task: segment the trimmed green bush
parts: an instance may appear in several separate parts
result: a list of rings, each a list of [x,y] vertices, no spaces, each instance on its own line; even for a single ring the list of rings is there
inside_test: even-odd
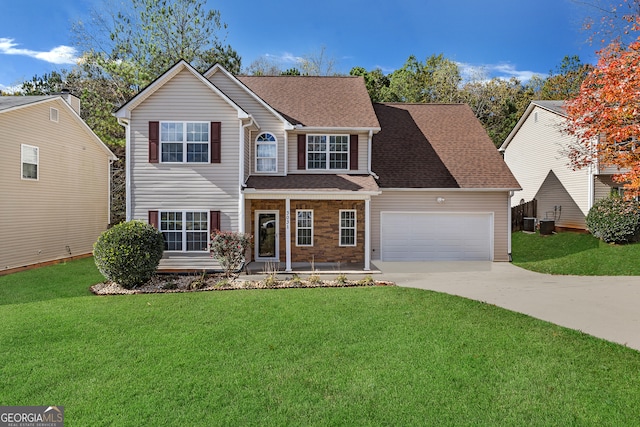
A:
[[[586,218],[586,224],[589,231],[596,237],[608,243],[625,243],[637,241],[640,233],[640,204],[634,200],[626,200],[618,196],[612,196],[607,198],[599,200],[590,210]]]
[[[164,239],[162,233],[149,224],[139,221],[131,221],[118,224],[103,233],[94,245],[94,257],[97,268],[106,279],[117,283],[126,288],[131,289],[148,281],[155,272],[164,252]]]

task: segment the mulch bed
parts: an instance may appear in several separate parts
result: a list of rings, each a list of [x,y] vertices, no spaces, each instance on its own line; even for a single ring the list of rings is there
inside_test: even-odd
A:
[[[227,279],[220,275],[173,275],[157,274],[145,284],[133,289],[126,289],[116,283],[109,281],[96,284],[90,287],[90,291],[97,295],[117,295],[163,293],[176,293],[232,290],[269,289],[313,288],[324,287],[355,287],[378,286],[396,286],[393,282],[373,280],[369,277],[361,280],[323,280],[318,276],[311,276],[307,278],[290,278],[282,280],[272,276],[268,276],[263,280],[259,281],[251,280],[245,280],[241,278]]]

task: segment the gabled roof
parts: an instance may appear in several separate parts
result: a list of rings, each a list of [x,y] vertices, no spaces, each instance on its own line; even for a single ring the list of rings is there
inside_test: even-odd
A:
[[[53,95],[47,95],[43,96],[0,96],[0,112],[7,110],[32,104],[53,99],[54,98],[58,98],[61,96]]]
[[[56,103],[58,107],[62,107],[68,111],[76,122],[101,149],[106,153],[110,160],[116,161],[118,159],[113,153],[93,131],[71,106],[67,103],[61,95],[47,95],[45,96],[0,96],[0,114],[32,106],[38,104],[51,102]]]
[[[300,127],[313,128],[359,129],[377,131],[381,127],[374,111],[362,77],[273,76],[242,76],[237,79],[281,114],[291,123]]]
[[[202,75],[194,68],[184,60],[181,60],[164,73],[117,110],[114,115],[119,118],[128,118],[131,111],[150,96],[167,82],[181,71],[186,69],[198,79],[213,92],[219,96],[233,108],[237,110],[238,118],[248,118],[251,116],[212,83]]]
[[[505,151],[511,141],[536,107],[539,107],[558,115],[562,117],[566,117],[566,112],[564,107],[566,101],[558,100],[532,100],[529,105],[501,146],[500,145],[499,151]]]
[[[510,171],[484,129],[470,108],[464,104],[422,104],[387,103],[373,105],[383,130],[373,136],[372,157],[372,170],[379,176],[378,183],[381,188],[444,188],[517,190],[520,186]]]

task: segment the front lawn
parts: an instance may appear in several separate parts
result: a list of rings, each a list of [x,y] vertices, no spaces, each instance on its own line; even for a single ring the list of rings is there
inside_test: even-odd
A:
[[[550,235],[541,235],[537,233],[513,232],[512,237],[512,250],[513,264],[526,269],[543,273],[571,275],[600,275],[604,276],[627,275],[640,275],[640,243],[623,245],[607,244],[586,233],[563,232]]]
[[[64,405],[66,426],[215,425],[626,425],[640,419],[640,352],[479,302],[417,289],[387,287],[225,291],[97,297],[89,293],[88,286],[101,279],[88,259],[0,278],[0,401],[2,405]]]

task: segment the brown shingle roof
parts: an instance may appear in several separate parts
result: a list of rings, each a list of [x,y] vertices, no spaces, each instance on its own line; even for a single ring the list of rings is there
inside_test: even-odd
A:
[[[369,175],[346,175],[316,174],[292,174],[287,176],[250,176],[247,182],[247,187],[259,190],[308,190],[331,191],[378,191],[379,189],[373,177]]]
[[[520,187],[482,126],[468,106],[464,104],[375,104],[374,108],[383,129],[373,137],[372,156],[372,169],[379,177],[378,184],[383,188],[467,188],[516,189]]]
[[[239,80],[293,124],[299,124],[309,127],[368,128],[380,128],[362,77],[325,77],[303,76],[239,76]]]

